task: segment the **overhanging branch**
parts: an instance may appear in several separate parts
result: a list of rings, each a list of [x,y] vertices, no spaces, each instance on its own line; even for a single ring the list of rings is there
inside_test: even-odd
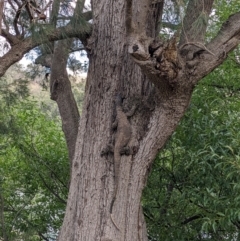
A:
[[[183,225],[189,224],[188,223],[201,218],[204,216],[202,215],[198,214],[200,215],[195,215],[186,219],[180,223]]]
[[[197,67],[196,72],[200,69],[203,70],[199,73],[201,73],[201,77],[198,78],[198,80],[210,73],[213,70],[218,66],[223,63],[226,58],[228,57],[228,53],[230,52],[238,46],[240,42],[240,12],[239,12],[230,16],[227,21],[224,22],[218,34],[206,47],[209,50],[215,54],[213,55],[215,56],[209,55],[205,57],[205,61],[201,61]]]
[[[3,56],[0,59],[0,77],[4,75],[7,69],[12,65],[18,61],[21,60],[24,55],[32,49],[42,44],[49,42],[51,42],[68,38],[78,37],[82,42],[86,42],[86,41],[90,34],[91,30],[90,23],[89,26],[88,31],[81,31],[81,26],[74,26],[74,27],[70,25],[65,27],[61,27],[54,30],[50,33],[48,33],[44,34],[42,38],[33,39],[31,36],[23,40],[19,40],[16,44],[16,39],[11,36],[14,44],[10,50]]]
[[[2,29],[1,37],[2,35],[8,42],[11,46],[15,45],[20,42],[20,39],[18,38],[14,35],[13,35],[6,30],[8,29]]]
[[[233,49],[239,44],[240,40],[240,12],[237,12],[229,17],[223,24],[219,32],[215,38],[208,44],[207,48],[211,50],[211,51],[215,51],[221,49],[227,54],[229,52]]]
[[[126,28],[127,36],[137,35],[146,35],[147,29],[148,15],[150,11],[150,7],[152,0],[125,0],[126,4]]]
[[[75,25],[74,27],[70,25],[65,27],[61,27],[56,29],[50,33],[45,35],[42,39],[38,39],[32,40],[32,44],[36,46],[33,47],[35,47],[41,44],[51,41],[55,41],[64,39],[69,38],[77,37],[84,41],[89,35],[91,31],[91,26],[92,25],[88,24],[88,29],[87,29],[84,31],[81,30],[82,26],[77,26]],[[31,38],[30,36],[29,38]]]

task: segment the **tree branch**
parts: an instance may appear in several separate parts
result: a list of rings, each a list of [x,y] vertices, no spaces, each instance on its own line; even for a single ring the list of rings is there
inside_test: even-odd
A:
[[[65,137],[68,149],[70,162],[71,164],[73,159],[75,150],[75,146],[78,132],[78,127],[80,116],[76,102],[74,96],[72,92],[71,85],[66,69],[67,61],[69,54],[69,50],[72,44],[72,40],[63,40],[58,42],[55,48],[52,60],[51,75],[50,83],[51,89],[51,98],[57,102],[62,121],[62,127]],[[74,11],[73,20],[77,17],[79,13],[82,13],[84,6],[84,1],[77,1],[76,7]],[[81,39],[82,43],[86,42],[86,40]]]
[[[17,12],[16,4],[15,4],[10,0],[8,0],[7,3],[11,6],[15,13],[16,12]],[[13,1],[16,2],[15,0]],[[19,4],[18,7],[20,6]]]
[[[146,2],[143,0],[136,2],[135,1],[137,0],[126,0],[126,31],[128,38],[128,42],[129,46],[128,51],[135,59],[136,60],[146,60],[149,58],[148,47],[150,43],[151,39],[146,35],[146,26],[147,16],[149,9],[149,5],[151,1],[152,0],[147,0]]]
[[[79,120],[80,118],[77,105],[72,92],[70,83],[66,69],[67,61],[68,57],[69,49],[72,43],[72,40],[60,40],[54,50],[54,54],[52,59],[51,74],[50,84],[51,88],[51,99],[57,102],[62,121],[62,127],[65,137],[68,149],[70,162],[72,161],[74,155],[75,149],[75,144],[77,137]]]
[[[18,44],[20,41],[20,39],[16,37],[16,36],[9,33],[6,29],[2,29],[1,37],[2,35],[8,42],[11,46]]]
[[[141,34],[146,35],[146,24],[150,7],[149,7],[152,0],[126,0],[126,27],[127,35],[137,34]]]
[[[92,11],[86,11],[88,12],[83,12],[82,15],[85,20],[88,21],[92,19]],[[65,16],[61,16],[56,18],[58,19],[56,20],[70,20],[73,18],[69,16],[70,17]]]
[[[2,22],[3,22],[7,31],[9,31],[9,24],[6,18],[5,14],[3,14]]]
[[[50,19],[50,23],[54,26],[56,26],[58,16],[58,12],[60,7],[60,1],[58,0],[54,0],[52,4],[52,9]]]
[[[18,6],[18,8],[21,4],[18,0],[14,0],[14,1]],[[11,2],[12,1],[8,1],[9,4],[10,2],[11,6],[13,6]],[[15,9],[15,8],[14,7],[14,9]]]
[[[26,3],[24,2],[23,4],[19,6],[18,11],[17,9],[16,13],[13,23],[14,29],[17,36],[21,34],[20,33],[18,27],[18,20],[20,16],[22,9]]]
[[[59,194],[52,189],[47,183],[44,179],[42,175],[39,173],[38,174],[39,176],[45,186],[50,192],[51,193],[58,199],[61,203],[66,204],[66,200],[65,200],[59,196]]]
[[[228,57],[228,53],[230,52],[238,46],[240,42],[240,12],[237,13],[232,15],[231,15],[225,23],[224,22],[217,36],[205,47],[211,52],[214,53],[214,56],[208,54],[204,54],[204,61],[200,61],[197,66],[195,70],[195,71],[199,76],[194,83],[195,84],[203,77],[210,73],[211,71],[224,62],[224,60]]]
[[[153,1],[151,5],[150,6],[148,16],[148,22],[147,20],[148,25],[146,34],[151,37],[156,38],[158,35],[160,31],[160,25],[162,18],[164,4],[164,0],[159,0],[157,1]]]
[[[201,215],[195,215],[193,216],[188,218],[181,222],[182,225],[189,224],[187,223],[191,222],[195,220],[204,217]]]
[[[225,21],[216,37],[207,45],[207,48],[214,52],[216,52],[216,50],[220,49],[226,54],[232,50],[239,44],[240,40],[240,12],[237,12],[229,17],[227,21]]]
[[[12,65],[18,61],[21,60],[24,55],[25,54],[32,49],[42,44],[46,43],[50,41],[55,41],[68,38],[77,37],[81,39],[81,41],[86,41],[86,40],[89,35],[91,31],[89,27],[89,31],[81,31],[81,26],[77,27],[72,27],[70,24],[69,26],[57,28],[50,33],[47,33],[42,36],[42,38],[34,39],[34,41],[32,37],[25,38],[24,40],[20,41],[20,39],[18,43],[13,42],[15,43],[12,47],[4,56],[0,57],[0,77],[4,75],[7,69]]]

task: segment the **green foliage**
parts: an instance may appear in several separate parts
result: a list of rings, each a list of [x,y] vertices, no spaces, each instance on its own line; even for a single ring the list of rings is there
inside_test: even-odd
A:
[[[216,10],[215,15],[216,16],[217,16],[220,22],[226,21],[227,19],[231,14],[239,11],[239,1],[237,0],[218,0],[214,1],[214,6]]]
[[[42,39],[43,41],[46,40],[46,35],[51,34],[53,32],[54,28],[54,26],[50,24],[44,24],[32,23],[29,28],[29,30],[31,33],[32,38],[37,40]]]
[[[239,118],[240,100],[240,85],[238,80],[240,73],[239,65],[237,59],[240,50],[236,50],[221,67],[217,69],[202,81],[194,92],[191,104],[184,118],[164,150],[156,159],[147,187],[144,192],[143,203],[149,234],[152,240],[180,241],[184,240],[239,240],[240,216],[240,136],[239,132],[240,126]]]
[[[3,218],[0,222],[0,239],[4,236],[11,240],[30,240],[28,241],[43,240],[45,238],[54,240],[61,224],[64,213],[68,190],[69,172],[69,164],[66,146],[59,122],[54,122],[41,113],[35,102],[24,99],[7,104],[6,99],[10,99],[11,91],[0,88],[1,92],[1,103],[0,107],[6,111],[0,113],[1,121],[5,126],[5,132],[1,131],[0,136],[1,140],[0,147],[0,202],[3,209],[0,214]]]

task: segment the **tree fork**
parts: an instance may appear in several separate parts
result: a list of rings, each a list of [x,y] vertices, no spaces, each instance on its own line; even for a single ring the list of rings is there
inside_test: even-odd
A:
[[[192,55],[194,59],[187,59],[174,42],[163,42],[163,49],[155,49],[166,57],[167,51],[173,48],[178,63],[173,63],[169,68],[175,68],[175,64],[179,66],[173,82],[169,81],[168,76],[161,75],[162,69],[156,70],[153,57],[149,51],[149,47],[156,35],[146,30],[151,26],[145,22],[150,19],[149,14],[154,13],[156,18],[160,16],[149,8],[152,1],[138,0],[126,1],[114,0],[108,0],[103,3],[96,0],[92,0],[93,12],[93,26],[92,35],[88,42],[90,65],[87,79],[85,100],[78,135],[75,155],[72,168],[72,177],[66,214],[58,241],[102,240],[107,241],[117,240],[134,241],[147,240],[146,229],[140,202],[142,191],[145,185],[147,177],[154,159],[159,151],[164,145],[173,132],[188,107],[192,92],[196,83],[203,77],[222,62],[221,51],[217,52],[211,48],[211,43],[196,55]],[[123,108],[131,106],[136,100],[140,106],[130,120],[132,128],[132,135],[129,145],[134,151],[130,156],[122,155],[120,162],[119,185],[116,200],[114,204],[113,215],[117,228],[113,223],[110,217],[110,207],[114,192],[113,165],[113,154],[101,157],[101,151],[108,143],[114,140],[113,133],[111,128],[114,117],[114,97],[118,93],[125,97]],[[191,9],[190,4],[186,16],[186,24],[190,26],[194,23],[195,18],[188,17]],[[203,1],[208,8],[207,13],[211,12],[212,1]],[[240,41],[235,36],[229,41],[234,41],[235,47]],[[204,36],[207,28],[203,28],[199,36]],[[190,46],[189,51],[196,51],[196,46]],[[196,61],[192,66],[188,61]],[[232,31],[237,31],[234,26]],[[221,33],[222,38],[226,35]],[[155,23],[160,21],[151,21]],[[159,11],[163,8],[159,7]],[[152,26],[156,30],[156,26]]]

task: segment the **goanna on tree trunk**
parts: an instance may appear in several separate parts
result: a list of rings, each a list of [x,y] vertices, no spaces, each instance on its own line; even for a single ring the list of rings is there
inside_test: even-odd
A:
[[[59,240],[64,241],[91,240],[147,240],[146,229],[140,204],[141,193],[146,181],[146,177],[151,163],[158,150],[157,145],[161,147],[172,132],[176,125],[177,120],[169,121],[172,112],[167,109],[162,111],[160,116],[156,101],[157,93],[152,83],[147,79],[128,53],[125,20],[126,6],[122,0],[108,1],[92,1],[94,13],[94,25],[91,38],[88,45],[89,51],[90,64],[86,88],[84,107],[81,118],[75,156],[73,163],[71,183],[66,214]],[[112,126],[116,113],[114,99],[119,92],[124,98],[123,109],[129,111],[133,106],[137,106],[134,114],[129,120],[132,127],[132,135],[129,145],[133,151],[130,155],[121,155],[118,191],[110,218],[110,206],[113,198],[115,185],[114,174],[114,156],[110,153],[101,157],[101,151],[110,143],[114,143],[114,132]],[[150,131],[154,127],[159,126],[158,132],[154,133]],[[154,144],[156,138],[160,139],[162,135],[161,143]],[[184,102],[182,109],[186,106]]]
[[[87,46],[90,64],[86,87],[84,105],[81,117],[72,168],[71,182],[66,213],[58,241],[93,241],[97,240],[106,241],[147,241],[147,233],[140,202],[142,192],[152,163],[157,153],[163,146],[176,127],[188,106],[192,91],[196,83],[224,60],[225,55],[220,50],[213,52],[214,41],[225,43],[230,40],[222,31],[219,39],[214,39],[204,50],[188,42],[188,38],[183,38],[180,33],[181,46],[177,46],[175,38],[164,43],[157,38],[158,25],[162,13],[163,1],[140,0],[108,0],[102,1],[92,0],[93,18],[93,26],[92,33]],[[116,130],[113,130],[112,125],[116,117],[116,106],[115,99],[119,93],[123,98],[121,109],[126,113],[134,107],[135,111],[132,116],[128,119],[131,126],[131,135],[128,145],[130,149],[130,153],[121,155],[118,177],[118,189],[116,195],[116,199],[110,212],[116,184],[114,178],[114,155],[110,151],[102,156],[102,151],[110,144],[114,144]],[[210,14],[213,0],[193,1],[198,6],[190,5],[183,24],[189,25],[195,19],[190,15],[194,8],[200,14],[204,3],[206,14]],[[207,28],[203,28],[197,37],[200,42]],[[236,27],[230,24],[231,32],[236,31]],[[235,46],[240,42],[234,38],[234,42]],[[233,45],[224,51],[230,52]],[[190,41],[195,42],[195,38]],[[161,56],[162,61],[158,61]]]

